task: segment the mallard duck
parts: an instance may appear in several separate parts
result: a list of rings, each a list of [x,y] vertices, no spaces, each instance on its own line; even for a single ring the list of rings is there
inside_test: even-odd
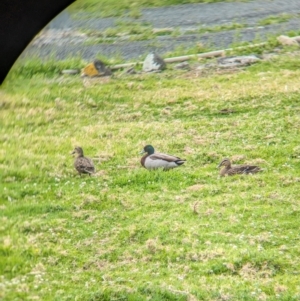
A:
[[[74,152],[73,150],[72,154],[77,154],[77,156],[74,162],[74,166],[75,168],[78,172],[81,177],[81,175],[82,173],[91,175],[92,174],[95,172],[95,168],[93,163],[91,159],[86,157],[84,157],[83,149],[80,147],[75,147]]]
[[[218,166],[219,169],[222,165],[223,166],[225,167],[220,171],[220,175],[223,176],[229,175],[227,176],[229,176],[237,174],[252,174],[261,171],[261,168],[257,166],[245,165],[243,165],[231,166],[231,163],[229,159],[228,158],[224,158]]]
[[[164,171],[174,168],[175,168],[183,164],[187,160],[181,159],[178,157],[166,154],[160,153],[155,153],[154,147],[151,145],[146,145],[141,153],[146,153],[141,159],[141,163],[145,168],[150,170],[152,169],[156,169],[163,168]]]

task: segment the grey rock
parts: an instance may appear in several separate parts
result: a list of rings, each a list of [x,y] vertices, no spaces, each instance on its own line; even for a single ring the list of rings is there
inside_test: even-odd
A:
[[[146,72],[156,72],[164,70],[166,68],[166,64],[164,61],[158,54],[154,53],[149,53],[143,63],[143,71]]]
[[[189,70],[190,68],[190,67],[189,63],[185,61],[185,62],[180,63],[175,65],[174,68],[175,69],[182,69]]]
[[[128,69],[124,72],[127,74],[137,74],[136,69],[135,71],[134,67],[132,67]]]
[[[93,63],[88,64],[85,68],[82,69],[81,76],[84,77],[101,77],[110,76],[112,73],[109,67],[108,67],[101,61],[97,59],[95,59]]]
[[[234,56],[226,57],[218,59],[218,66],[222,68],[230,68],[247,66],[257,62],[261,59],[254,55],[250,55],[248,56]]]
[[[299,44],[297,40],[297,39],[289,37],[284,35],[279,35],[281,36],[277,37],[277,41],[283,45],[292,46],[299,46]],[[296,38],[298,38],[297,36]]]
[[[94,61],[94,65],[95,67],[98,71],[100,76],[107,76],[112,74],[112,73],[109,67],[108,67],[101,61],[97,59]]]
[[[129,75],[133,75],[138,73],[135,69],[134,67],[129,67],[129,68],[123,71],[120,75],[120,76]]]

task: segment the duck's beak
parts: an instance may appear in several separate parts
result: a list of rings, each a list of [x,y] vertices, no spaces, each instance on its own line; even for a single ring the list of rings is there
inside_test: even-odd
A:
[[[146,152],[145,150],[141,150],[143,151],[139,152],[139,154],[142,154]]]
[[[221,167],[221,163],[216,167],[219,168]]]
[[[76,153],[75,150],[70,154],[73,155]]]

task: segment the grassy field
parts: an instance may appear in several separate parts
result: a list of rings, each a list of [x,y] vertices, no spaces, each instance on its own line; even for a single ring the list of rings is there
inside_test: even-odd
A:
[[[137,1],[125,0],[104,0],[100,1],[96,0],[78,0],[70,6],[70,10],[79,11],[83,11],[91,13],[100,14],[102,17],[119,16],[126,14],[130,16],[135,18],[139,18],[141,14],[141,9],[149,7],[160,7],[174,5],[179,5],[191,3],[207,3],[222,2],[226,2],[249,1],[247,0],[141,0]]]
[[[76,76],[59,76],[58,69],[75,66],[75,62],[44,64],[28,62],[16,66],[0,89],[1,144],[0,157],[0,300],[126,300],[130,301],[151,300],[185,300],[189,301],[204,300],[300,300],[299,188],[300,150],[299,138],[300,118],[300,53],[283,54],[276,58],[256,64],[240,72],[205,73],[168,70],[160,74],[116,75],[108,81],[84,81]],[[139,151],[149,142],[159,151],[176,155],[187,160],[186,164],[169,172],[158,171],[150,172],[141,167]],[[245,163],[259,164],[265,171],[252,176],[219,177],[217,166],[223,157],[230,157],[236,164]],[[78,176],[73,167],[72,149],[78,145],[82,146],[86,155],[93,158],[98,172],[94,177]],[[235,110],[232,114],[219,114],[222,109]]]

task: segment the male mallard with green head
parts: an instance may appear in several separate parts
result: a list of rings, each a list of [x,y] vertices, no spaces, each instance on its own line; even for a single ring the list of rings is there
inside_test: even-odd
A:
[[[91,159],[86,157],[84,157],[83,149],[80,147],[75,147],[74,151],[71,153],[77,155],[75,161],[74,160],[74,165],[75,169],[79,172],[80,177],[82,173],[91,175],[91,174],[95,173],[95,168],[93,163]]]
[[[228,158],[224,158],[218,166],[219,169],[222,165],[223,166],[225,167],[220,171],[220,175],[223,176],[229,175],[228,176],[239,174],[252,174],[261,171],[261,168],[257,166],[246,165],[242,165],[232,166],[230,161]]]
[[[183,164],[187,160],[181,159],[178,157],[166,154],[160,153],[155,153],[154,147],[151,145],[146,145],[141,153],[146,153],[141,159],[141,163],[147,170],[163,168],[164,171],[174,168],[175,168]]]

